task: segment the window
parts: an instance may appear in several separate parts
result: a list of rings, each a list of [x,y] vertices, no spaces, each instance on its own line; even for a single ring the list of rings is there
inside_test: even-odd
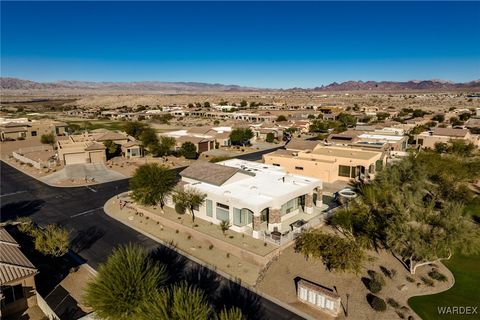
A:
[[[212,217],[213,215],[213,210],[212,206],[213,208],[212,201],[208,199],[206,201],[206,214],[208,217]]]
[[[295,166],[295,169],[298,170],[303,170],[303,167],[297,166]]]
[[[281,216],[282,216],[291,212],[297,209],[298,207],[299,198],[295,198],[282,205],[281,210]]]
[[[234,208],[233,217],[233,224],[237,226],[244,226],[249,224],[252,223],[253,212],[247,209],[242,209]]]
[[[422,139],[418,139],[417,144],[419,145],[423,145],[424,140]]]
[[[31,131],[31,136],[37,136],[37,131]]]
[[[271,164],[274,166],[280,166],[280,164],[274,163]]]
[[[338,175],[342,177],[350,177],[350,166],[347,166],[339,165],[339,173]]]
[[[316,300],[316,293],[314,291],[310,290],[308,292],[308,302],[312,304],[315,304]]]
[[[354,178],[356,177],[356,170],[357,172],[356,168],[357,169],[356,167],[351,167],[351,176],[349,177]]]
[[[230,220],[229,215],[229,206],[219,203],[217,203],[216,212],[216,218],[219,220],[225,221],[229,221]]]
[[[23,288],[21,284],[14,286],[5,286],[1,288],[1,291],[4,297],[4,303],[7,304],[11,303],[24,297]]]
[[[317,294],[317,298],[316,303],[318,307],[323,308],[325,307],[325,297],[323,295]]]
[[[300,287],[299,290],[299,298],[302,300],[307,301],[307,297],[308,291],[306,288]]]
[[[373,174],[374,172],[375,174],[375,165],[373,164],[372,163],[369,167],[369,173]]]
[[[329,300],[330,299],[325,299],[325,308],[332,310],[334,309],[334,305],[333,301]]]
[[[382,170],[383,168],[383,161],[381,160],[377,160],[376,163],[376,170],[377,172]]]

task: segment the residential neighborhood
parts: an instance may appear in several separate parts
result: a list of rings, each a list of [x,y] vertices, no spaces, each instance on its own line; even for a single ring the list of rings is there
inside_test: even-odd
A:
[[[478,319],[480,302],[476,284],[480,282],[480,81],[474,67],[480,58],[474,39],[479,28],[479,3],[257,2],[3,2],[0,101],[0,318],[7,320],[312,320],[405,320]]]

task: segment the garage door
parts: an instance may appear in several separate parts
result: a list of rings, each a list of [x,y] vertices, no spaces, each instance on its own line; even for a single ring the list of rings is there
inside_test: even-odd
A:
[[[82,153],[78,153],[66,154],[64,155],[65,163],[66,165],[73,164],[86,163],[85,155],[82,151]]]
[[[100,151],[102,152],[91,152],[90,155],[91,163],[104,163],[105,159],[104,160],[105,155],[105,151]]]

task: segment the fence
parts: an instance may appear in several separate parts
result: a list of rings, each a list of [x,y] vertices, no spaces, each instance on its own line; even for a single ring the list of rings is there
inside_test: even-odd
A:
[[[46,302],[41,295],[37,292],[37,304],[38,306],[47,317],[50,320],[61,320]]]
[[[35,169],[49,168],[56,165],[56,161],[49,160],[45,161],[37,160],[32,159],[27,156],[28,153],[37,152],[49,152],[53,151],[53,147],[49,146],[37,146],[35,147],[28,147],[19,149],[16,151],[12,152],[12,156],[20,162],[32,165]]]

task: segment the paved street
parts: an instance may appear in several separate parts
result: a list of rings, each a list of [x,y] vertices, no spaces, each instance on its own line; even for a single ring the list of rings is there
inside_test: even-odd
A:
[[[28,216],[41,225],[52,223],[59,223],[72,230],[72,239],[78,239],[76,247],[81,257],[87,261],[92,267],[97,268],[100,263],[104,262],[113,248],[121,244],[132,243],[139,244],[149,249],[158,248],[159,244],[106,215],[103,211],[103,206],[106,200],[119,193],[128,190],[128,180],[121,180],[90,187],[61,188],[51,187],[40,182],[1,162],[1,190],[0,195],[1,213],[0,220],[5,221],[20,216]],[[300,319],[302,318],[269,301],[260,297],[260,302],[268,319]],[[256,154],[257,160],[262,154]]]

